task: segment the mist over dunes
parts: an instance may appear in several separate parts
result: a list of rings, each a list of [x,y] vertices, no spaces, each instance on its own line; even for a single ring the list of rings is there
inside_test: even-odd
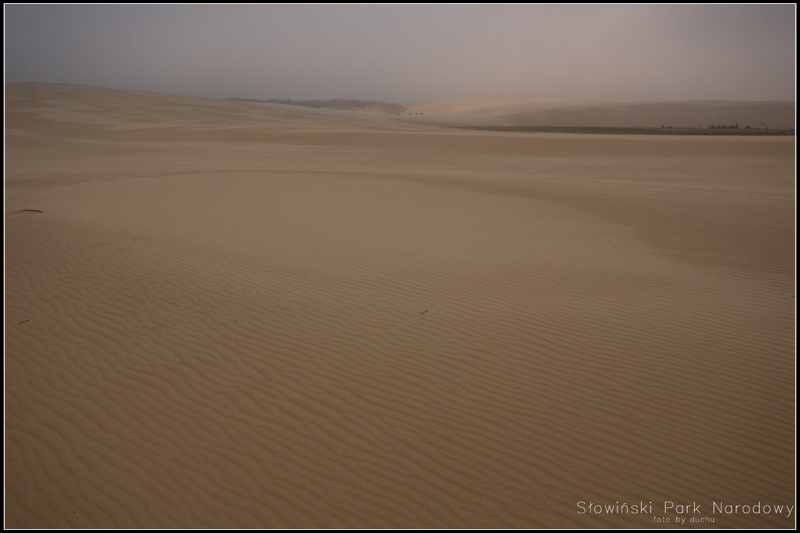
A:
[[[674,526],[678,518],[716,528],[793,528],[795,524],[795,138],[545,134],[468,131],[442,127],[556,120],[620,124],[633,120],[698,124],[761,121],[774,128],[785,123],[788,104],[674,103],[480,99],[411,104],[403,115],[226,100],[79,85],[9,83],[5,84],[5,527],[13,528],[641,528]]]
[[[123,5],[115,6],[6,4],[6,81],[84,84],[208,97],[285,98],[300,100],[347,98],[404,103],[418,101],[494,96],[640,101],[726,100],[731,101],[783,101],[796,99],[796,6],[789,4],[636,5],[618,4],[547,5],[528,4],[404,5]]]

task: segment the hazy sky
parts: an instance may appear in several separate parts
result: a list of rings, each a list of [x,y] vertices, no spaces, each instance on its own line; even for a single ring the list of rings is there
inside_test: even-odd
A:
[[[734,100],[795,100],[795,5],[683,5],[637,6],[499,5],[426,6],[358,5],[165,6],[149,5],[107,6],[5,5],[5,80],[84,84],[201,96],[310,99],[355,98],[407,103],[422,100],[483,96],[665,100],[729,99]]]

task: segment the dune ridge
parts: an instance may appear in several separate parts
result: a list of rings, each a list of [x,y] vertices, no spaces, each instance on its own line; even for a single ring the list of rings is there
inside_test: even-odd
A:
[[[382,117],[82,87],[6,84],[6,526],[21,527],[654,527],[653,517],[625,514],[578,515],[577,502],[698,502],[717,527],[794,527],[794,516],[711,515],[711,502],[790,504],[794,501],[794,139],[681,139],[443,131]]]

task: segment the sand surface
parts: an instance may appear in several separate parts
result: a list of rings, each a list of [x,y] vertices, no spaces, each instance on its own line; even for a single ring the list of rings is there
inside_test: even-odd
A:
[[[650,527],[675,524],[676,511],[664,512],[664,503],[699,504],[700,511],[679,516],[713,518],[712,527],[795,527],[795,513],[712,512],[712,505],[793,505],[795,500],[794,138],[606,136],[449,131],[410,124],[406,118],[59,85],[6,84],[5,218],[5,518],[7,527]],[[580,503],[652,505],[648,513],[580,513]]]

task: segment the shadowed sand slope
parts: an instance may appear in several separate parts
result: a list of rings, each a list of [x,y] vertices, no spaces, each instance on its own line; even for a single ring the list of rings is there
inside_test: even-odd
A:
[[[714,513],[712,505],[794,505],[794,140],[789,138],[673,138],[458,132],[421,129],[384,117],[83,87],[6,84],[6,526],[15,527],[653,527],[667,502],[696,504],[714,527],[794,527],[794,513]],[[580,513],[579,502],[653,505],[648,513]]]

